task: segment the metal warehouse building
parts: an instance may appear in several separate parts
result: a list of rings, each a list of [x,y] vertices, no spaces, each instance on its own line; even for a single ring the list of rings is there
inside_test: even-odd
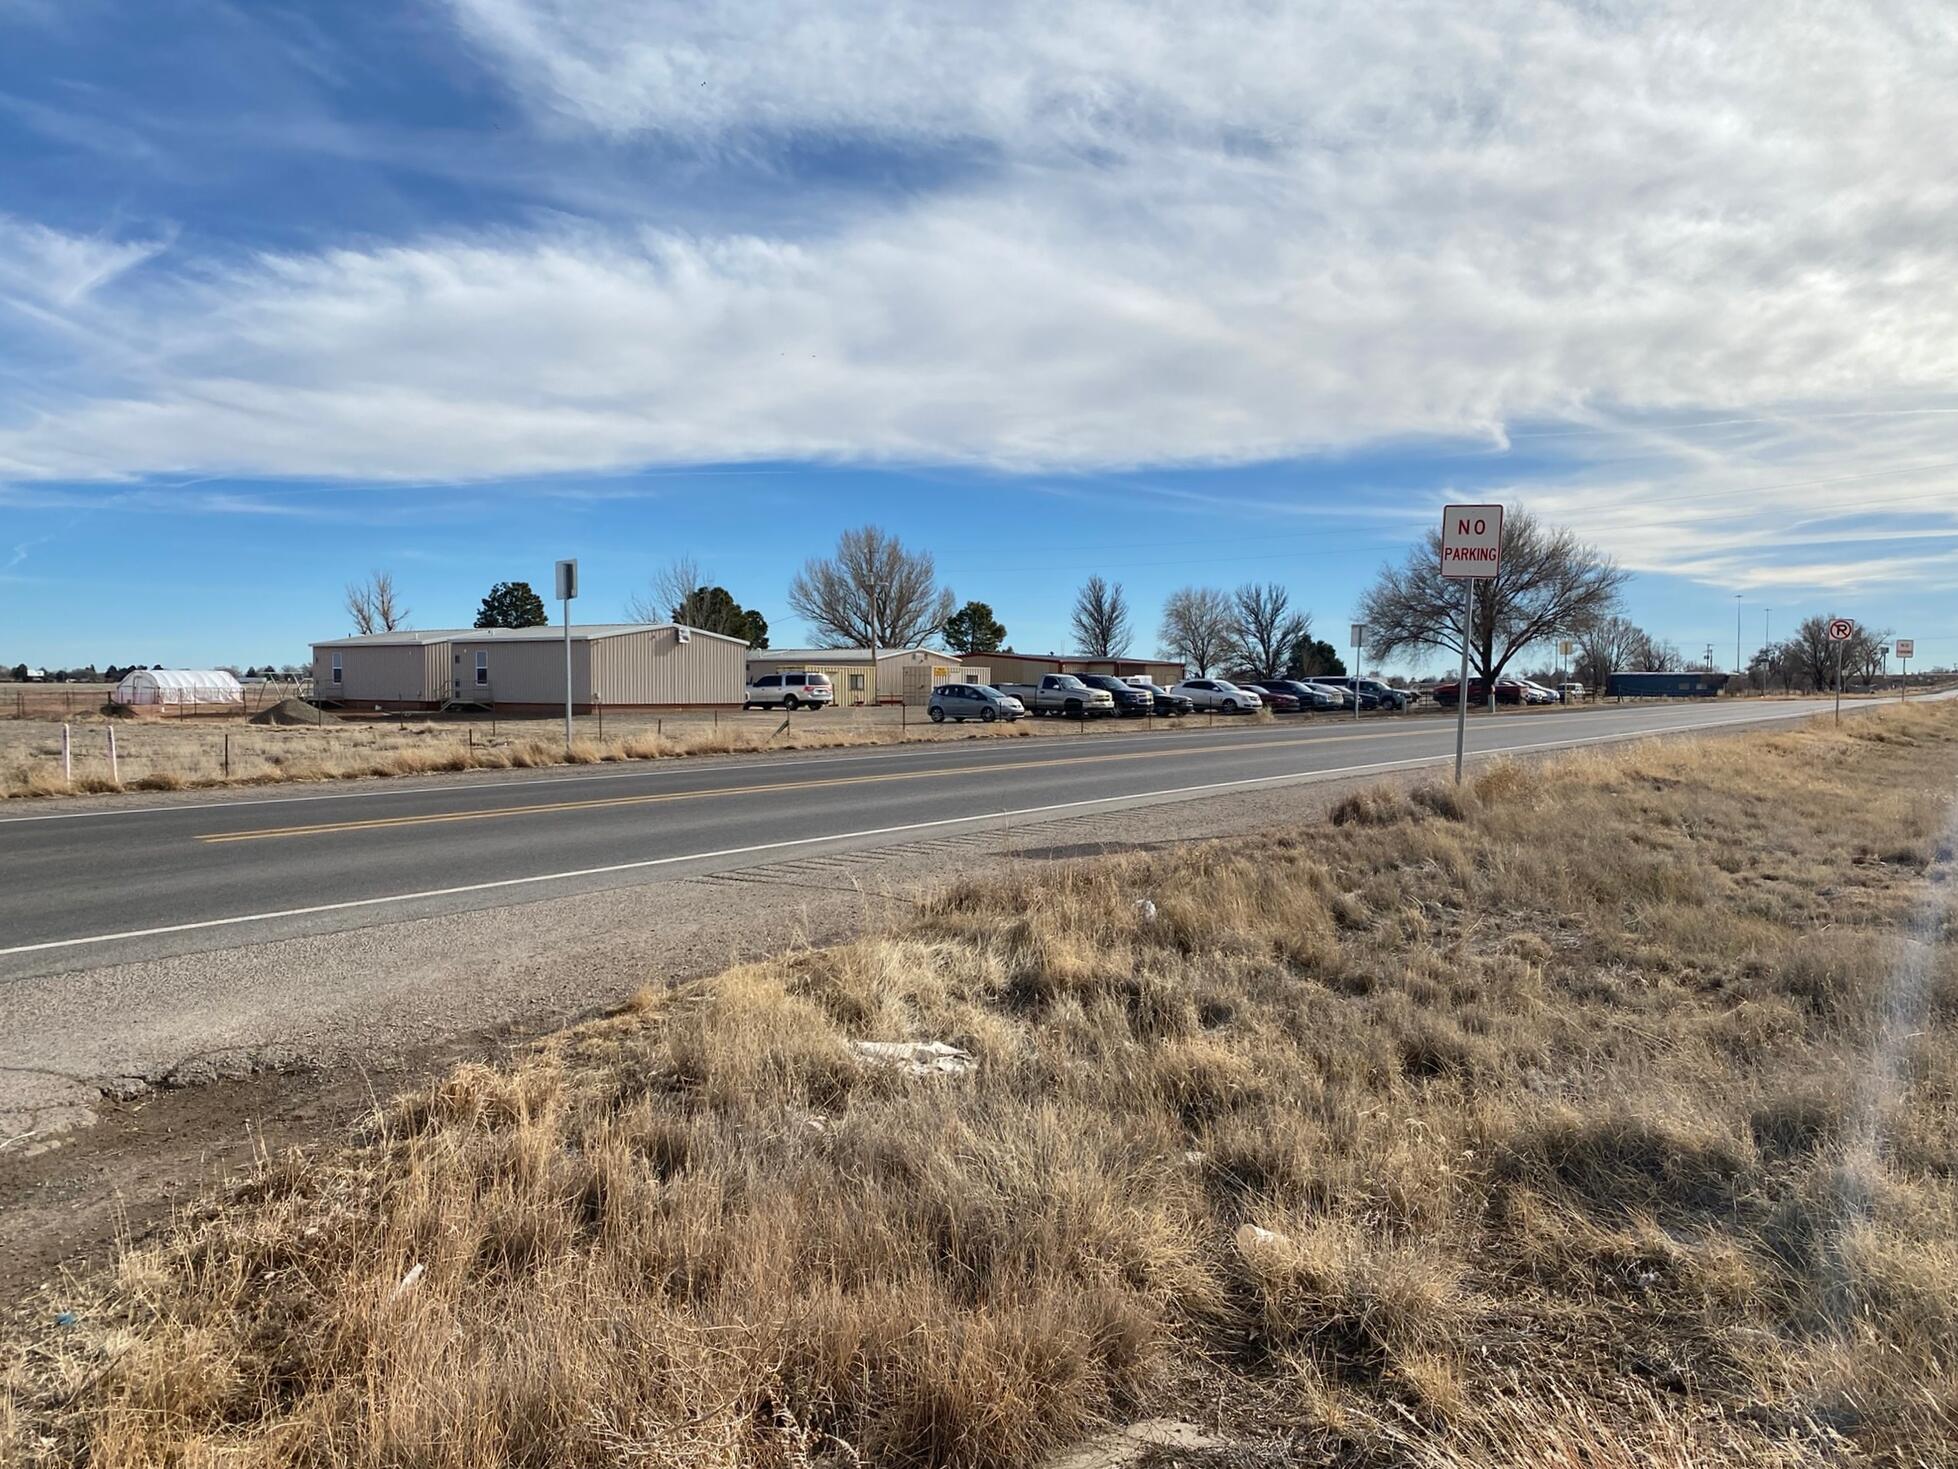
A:
[[[874,661],[868,648],[806,649],[757,649],[746,654],[749,679],[786,671],[822,672],[828,676],[835,689],[837,706],[865,705],[902,700],[906,704],[924,705],[934,683],[955,682],[988,683],[989,669],[963,663],[958,655],[926,648],[880,649]]]
[[[386,632],[313,643],[314,691],[319,699],[387,709],[436,709],[453,705],[479,705],[517,713],[563,709],[565,669],[564,628],[545,625],[518,629],[458,629]],[[597,707],[634,709],[741,704],[748,645],[739,639],[670,624],[602,624],[571,627],[572,702],[583,713]]]

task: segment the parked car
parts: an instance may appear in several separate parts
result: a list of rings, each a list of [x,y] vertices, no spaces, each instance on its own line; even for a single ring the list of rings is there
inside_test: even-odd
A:
[[[1324,686],[1340,688],[1357,697],[1362,709],[1388,708],[1398,710],[1407,708],[1409,700],[1406,691],[1394,688],[1377,680],[1349,675],[1315,677],[1313,681]]]
[[[1273,713],[1293,713],[1313,707],[1312,700],[1296,691],[1290,681],[1279,679],[1246,679],[1238,681],[1241,686],[1258,693]]]
[[[1549,688],[1528,679],[1517,679],[1513,681],[1521,686],[1523,703],[1534,705],[1544,705],[1560,702],[1557,693]]]
[[[1027,711],[1022,701],[988,685],[966,684],[944,684],[933,687],[928,702],[928,716],[934,723],[943,723],[948,717],[958,723],[973,718],[983,722],[1011,721],[1024,717]]]
[[[1561,703],[1582,703],[1586,697],[1586,690],[1584,684],[1577,682],[1565,682],[1558,685],[1558,691]]]
[[[1496,681],[1495,696],[1497,704],[1517,705],[1523,703],[1521,687],[1514,680],[1500,679]],[[1437,703],[1445,707],[1455,707],[1458,699],[1459,681],[1451,680],[1437,684],[1431,692]],[[1488,699],[1488,686],[1483,679],[1470,679],[1468,697],[1471,707],[1485,706]]]
[[[1076,675],[1088,688],[1106,690],[1113,697],[1117,714],[1124,716],[1147,716],[1153,712],[1153,697],[1127,682],[1111,675],[1089,673]]]
[[[743,709],[778,706],[789,711],[802,707],[822,708],[834,703],[835,691],[829,676],[819,672],[797,671],[766,675],[748,682],[744,690]]]
[[[1264,706],[1260,693],[1223,679],[1198,678],[1186,680],[1172,687],[1171,692],[1189,698],[1196,709],[1227,713],[1250,713]]]
[[[1104,689],[1091,688],[1072,674],[1044,674],[1037,684],[1003,684],[996,686],[1000,692],[1018,699],[1029,713],[1056,714],[1079,718],[1112,716],[1115,712],[1114,696]]]
[[[1308,680],[1281,680],[1256,681],[1254,686],[1261,691],[1275,696],[1283,695],[1294,699],[1298,710],[1335,710],[1347,705],[1339,690],[1326,688]]]
[[[1151,695],[1154,701],[1153,713],[1164,717],[1181,716],[1193,712],[1195,706],[1189,698],[1174,693],[1169,689],[1155,683],[1146,675],[1128,677],[1124,682]]]

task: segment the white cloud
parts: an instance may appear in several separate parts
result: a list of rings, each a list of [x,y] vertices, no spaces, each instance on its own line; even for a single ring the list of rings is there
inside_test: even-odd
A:
[[[890,459],[1056,469],[1252,460],[1412,436],[1464,436],[1501,446],[1517,424],[1569,421],[1591,463],[1541,502],[1620,533],[1633,564],[1680,564],[1679,526],[1760,543],[1765,532],[1722,524],[1773,502],[1748,487],[1899,461],[1958,459],[1958,421],[1932,397],[1958,378],[1958,250],[1946,140],[1958,132],[1953,43],[1934,6],[1425,4],[1382,8],[1212,0],[1209,4],[837,3],[798,12],[755,0],[658,7],[573,0],[452,0],[463,28],[548,129],[597,139],[652,133],[710,156],[801,137],[977,159],[926,192],[867,203],[848,221],[766,235],[632,231],[600,221],[188,267],[93,297],[89,287],[140,259],[56,242],[29,275],[91,333],[60,383],[0,421],[0,475],[86,480],[163,471],[460,479],[663,463],[768,458]],[[1655,485],[1710,497],[1627,518],[1626,496]],[[1872,507],[1923,487],[1907,477],[1863,488]],[[1814,487],[1786,497],[1808,511],[1831,503]]]
[[[0,214],[0,299],[37,312],[47,308],[62,309],[77,305],[93,291],[165,249],[167,240],[117,241],[95,236],[73,235]]]

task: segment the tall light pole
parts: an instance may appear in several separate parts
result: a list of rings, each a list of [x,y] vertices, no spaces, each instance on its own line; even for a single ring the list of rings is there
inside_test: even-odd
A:
[[[1743,634],[1742,627],[1744,603],[1742,594],[1736,594],[1736,650],[1734,671],[1737,676],[1742,672],[1742,648]]]

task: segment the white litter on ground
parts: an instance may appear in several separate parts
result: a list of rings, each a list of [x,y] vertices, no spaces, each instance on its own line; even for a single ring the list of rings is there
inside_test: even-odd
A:
[[[916,1077],[965,1075],[976,1069],[977,1061],[970,1053],[941,1042],[887,1042],[858,1040],[851,1042],[852,1049],[862,1059],[873,1064],[897,1067]]]

